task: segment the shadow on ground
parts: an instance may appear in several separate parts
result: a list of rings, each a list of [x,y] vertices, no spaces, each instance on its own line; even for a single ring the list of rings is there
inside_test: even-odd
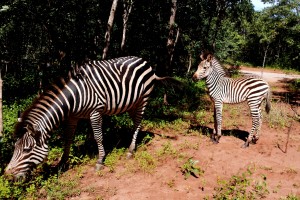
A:
[[[247,138],[249,134],[249,132],[237,129],[225,130],[227,129],[222,129],[222,136],[233,136],[241,140],[246,141]],[[193,130],[200,131],[202,134],[210,137],[212,135],[213,131],[213,129],[209,127],[205,126],[197,125],[190,125],[190,126],[189,130]]]

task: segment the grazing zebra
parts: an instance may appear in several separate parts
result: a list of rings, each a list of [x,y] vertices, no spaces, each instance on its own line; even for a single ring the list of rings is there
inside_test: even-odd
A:
[[[46,92],[36,100],[31,107],[22,114],[22,121],[18,123],[15,129],[15,135],[19,138],[15,144],[15,149],[11,160],[6,169],[5,174],[9,175],[13,175],[14,179],[25,178],[29,171],[35,166],[41,163],[48,156],[48,141],[51,135],[51,131],[58,127],[63,121],[67,124],[64,132],[66,140],[63,154],[60,163],[65,163],[68,159],[71,144],[74,138],[74,133],[78,120],[82,118],[86,118],[90,119],[95,139],[97,143],[99,154],[96,166],[97,171],[103,166],[103,160],[105,153],[102,141],[102,115],[113,115],[128,112],[134,123],[134,132],[127,157],[131,156],[136,147],[136,140],[140,127],[141,120],[149,97],[154,87],[156,81],[161,81],[164,85],[180,83],[171,77],[161,77],[156,76],[151,66],[145,61],[137,57],[122,57],[114,59],[102,61],[92,61],[78,68],[67,83],[63,81],[60,85],[52,85],[53,88]]]
[[[222,115],[222,111],[223,103],[228,103],[232,104],[239,103],[246,101],[250,108],[252,119],[252,127],[248,137],[243,147],[248,147],[250,142],[256,143],[259,138],[259,132],[261,127],[262,121],[261,104],[264,99],[266,99],[266,112],[269,113],[271,106],[270,102],[271,92],[268,83],[263,80],[259,78],[251,77],[245,77],[234,79],[227,77],[225,72],[223,68],[216,58],[210,53],[206,52],[200,56],[202,60],[192,78],[196,81],[206,77],[206,83],[210,96],[214,103],[214,130],[211,138],[214,143],[218,143],[221,136]]]

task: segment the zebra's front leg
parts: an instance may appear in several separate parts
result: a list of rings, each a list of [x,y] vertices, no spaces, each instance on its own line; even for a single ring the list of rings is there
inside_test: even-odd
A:
[[[213,134],[211,138],[212,142],[216,144],[218,144],[221,137],[222,120],[222,106],[223,106],[222,102],[215,102],[214,111],[214,127]]]
[[[94,136],[95,139],[98,147],[98,152],[99,156],[95,167],[96,171],[98,171],[104,168],[103,161],[105,154],[105,152],[104,147],[102,143],[103,139],[102,128],[102,115],[98,112],[93,112],[90,117],[91,125],[93,130]]]
[[[74,139],[74,135],[78,121],[78,119],[71,119],[66,122],[66,126],[64,129],[64,143],[65,141],[64,147],[64,151],[60,161],[59,160],[58,167],[64,168],[68,167],[66,165],[69,158],[70,151],[71,145]]]

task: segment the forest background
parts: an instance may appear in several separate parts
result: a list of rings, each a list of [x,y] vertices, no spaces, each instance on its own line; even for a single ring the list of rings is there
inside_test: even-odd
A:
[[[270,66],[288,69],[300,70],[300,0],[262,1],[272,5],[260,11],[255,11],[253,5],[250,0],[202,0],[186,0],[182,1],[170,0],[159,1],[151,0],[68,0],[64,1],[4,0],[0,4],[0,61],[1,73],[4,80],[4,87],[3,98],[6,104],[21,98],[25,98],[37,92],[39,88],[52,82],[54,78],[67,76],[67,72],[73,67],[88,60],[99,59],[107,59],[122,56],[133,55],[142,57],[150,62],[159,75],[169,75],[186,76],[190,71],[194,71],[199,61],[199,55],[202,50],[207,49],[213,51],[221,61],[234,65]]]

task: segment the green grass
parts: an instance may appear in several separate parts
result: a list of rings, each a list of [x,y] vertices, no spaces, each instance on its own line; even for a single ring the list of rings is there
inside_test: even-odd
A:
[[[197,163],[200,161],[196,160],[195,160],[191,157],[192,158],[188,158],[186,162],[181,166],[181,171],[184,176],[185,179],[187,179],[191,176],[198,177],[202,175],[203,175],[204,171],[204,169],[203,171],[199,165],[198,167]]]
[[[125,148],[121,148],[121,149],[114,148],[106,157],[104,162],[105,166],[109,168],[110,172],[114,172],[118,162],[121,158],[125,156]]]
[[[218,184],[219,186],[215,188],[215,193],[213,196],[213,198],[218,200],[233,199],[249,200],[254,199],[261,199],[267,197],[265,196],[269,194],[269,191],[267,185],[266,177],[263,175],[257,180],[251,177],[253,176],[252,172],[248,170],[248,171],[241,174],[237,174],[232,176],[229,180],[224,179],[220,179],[218,180]]]

